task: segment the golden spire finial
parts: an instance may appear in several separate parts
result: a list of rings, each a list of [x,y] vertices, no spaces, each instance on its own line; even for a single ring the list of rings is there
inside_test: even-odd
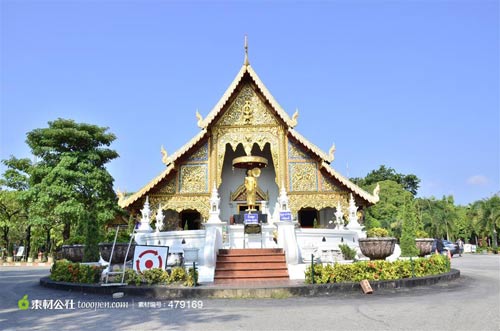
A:
[[[248,38],[246,34],[245,36],[244,48],[245,50],[245,58],[244,65],[247,66],[249,65],[248,52]]]

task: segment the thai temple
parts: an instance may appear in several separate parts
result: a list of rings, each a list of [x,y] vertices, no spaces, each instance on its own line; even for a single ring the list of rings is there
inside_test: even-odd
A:
[[[199,133],[178,150],[170,155],[161,147],[162,158],[158,157],[158,162],[164,162],[165,169],[137,192],[128,196],[120,195],[120,206],[138,217],[142,214],[141,228],[145,234],[136,241],[153,244],[180,246],[180,239],[188,247],[199,249],[198,263],[209,268],[207,279],[213,281],[213,270],[219,249],[251,247],[262,248],[276,247],[284,249],[288,264],[299,264],[306,260],[306,247],[345,242],[354,243],[362,234],[363,209],[378,202],[378,188],[372,193],[366,192],[338,172],[332,165],[335,155],[335,145],[326,152],[317,147],[295,129],[298,123],[298,110],[291,116],[279,104],[261,80],[249,62],[247,44],[245,40],[245,56],[243,65],[219,101],[204,118],[196,111]],[[263,225],[261,237],[256,239],[246,237],[243,227],[245,214],[256,214],[256,221]],[[155,218],[157,231],[153,232],[149,225]],[[169,223],[171,231],[163,231],[158,225],[165,228]],[[158,210],[155,217],[150,211]],[[313,229],[324,232],[312,233]]]

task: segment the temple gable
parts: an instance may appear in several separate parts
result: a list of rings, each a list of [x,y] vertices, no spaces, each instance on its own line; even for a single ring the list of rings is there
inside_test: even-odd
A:
[[[250,83],[246,83],[242,88],[232,103],[231,103],[215,126],[245,126],[274,125],[278,125],[278,122],[275,116],[258,94],[255,92]]]

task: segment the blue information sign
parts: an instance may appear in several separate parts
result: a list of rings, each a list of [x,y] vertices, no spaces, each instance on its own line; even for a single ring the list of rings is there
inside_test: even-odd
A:
[[[247,224],[258,224],[258,214],[244,214],[244,223]]]
[[[280,221],[287,221],[291,222],[292,221],[292,217],[291,212],[280,212]]]

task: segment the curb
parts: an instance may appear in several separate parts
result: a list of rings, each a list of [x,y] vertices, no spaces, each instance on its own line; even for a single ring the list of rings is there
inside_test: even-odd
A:
[[[80,284],[52,281],[48,277],[40,278],[40,285],[49,288],[77,292],[96,294],[106,294],[110,295],[116,292],[122,292],[127,295],[161,299],[195,299],[204,298],[208,299],[221,298],[286,298],[296,296],[304,297],[327,296],[333,296],[336,294],[357,293],[361,294],[361,287],[359,283],[350,282],[346,283],[324,284],[313,285],[309,284],[305,284],[285,286],[277,286],[242,288],[229,286],[203,285],[196,287],[148,286],[133,286],[107,287],[94,284]],[[451,281],[460,277],[460,271],[456,269],[452,269],[448,273],[430,276],[383,281],[369,281],[373,290],[386,289],[409,288],[432,285],[441,282]]]

